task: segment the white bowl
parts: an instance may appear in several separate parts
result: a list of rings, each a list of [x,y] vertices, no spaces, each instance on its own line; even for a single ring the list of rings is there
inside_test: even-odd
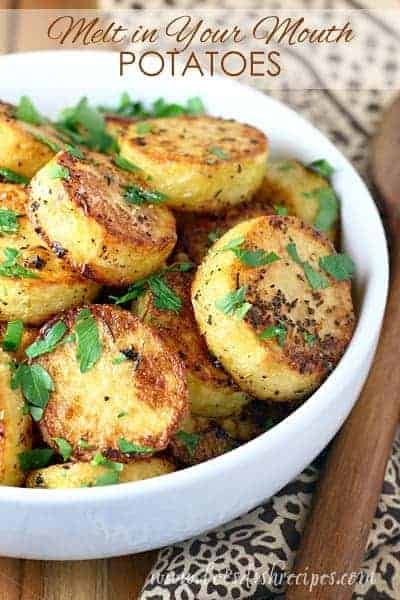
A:
[[[367,374],[377,342],[385,305],[388,283],[388,259],[384,231],[374,203],[366,187],[350,164],[326,137],[295,112],[261,93],[227,79],[215,78],[165,79],[134,76],[118,77],[118,55],[102,52],[57,52],[11,55],[0,58],[1,99],[17,101],[21,94],[29,94],[44,113],[55,114],[61,107],[74,103],[84,94],[97,103],[116,103],[120,92],[127,90],[146,102],[161,96],[180,102],[194,95],[200,95],[210,113],[249,122],[264,130],[270,139],[272,153],[297,157],[306,162],[321,158],[328,159],[336,168],[334,185],[341,199],[344,248],[352,255],[357,267],[355,291],[358,307],[358,322],[354,336],[340,364],[316,393],[297,410],[272,430],[231,452],[195,467],[146,481],[89,489],[59,490],[40,490],[0,487],[0,555],[39,559],[82,559],[114,556],[151,549],[182,540],[220,525],[256,506],[275,493],[307,466],[328,443],[341,426],[356,400]]]

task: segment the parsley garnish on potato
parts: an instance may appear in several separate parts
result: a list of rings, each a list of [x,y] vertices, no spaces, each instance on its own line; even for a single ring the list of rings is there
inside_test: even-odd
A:
[[[21,468],[24,472],[29,471],[35,469],[39,469],[48,466],[54,454],[53,450],[49,448],[37,448],[27,451],[21,452],[18,456],[19,463]]]
[[[102,352],[102,348],[97,323],[89,309],[81,309],[78,314],[75,325],[75,331],[77,339],[77,357],[80,367],[80,372],[84,373],[91,369],[96,364],[100,357]]]
[[[17,220],[20,215],[14,211],[8,209],[0,208],[0,233],[16,233],[19,227],[18,220]]]
[[[40,420],[47,405],[50,393],[53,389],[53,382],[49,374],[41,365],[37,364],[30,365],[22,362],[16,369],[11,380],[11,389],[21,388],[22,393],[27,403],[29,411],[35,421]]]
[[[313,171],[325,179],[330,180],[335,171],[331,164],[325,159],[319,159],[314,161],[307,165],[307,168]]]
[[[129,442],[123,438],[119,438],[118,445],[120,451],[124,453],[131,454],[145,454],[154,453],[155,449],[134,443]]]
[[[28,358],[32,359],[46,353],[53,351],[56,346],[62,339],[64,335],[67,330],[67,327],[63,321],[58,321],[45,332],[44,336],[32,343],[25,351]]]
[[[312,289],[324,289],[329,286],[328,280],[321,274],[315,271],[309,262],[301,260],[298,254],[297,247],[295,243],[291,242],[287,246],[287,251],[292,260],[298,264],[302,267],[307,280]]]
[[[0,275],[7,277],[24,278],[37,278],[38,276],[36,273],[18,264],[18,260],[21,255],[20,251],[15,248],[5,248],[4,253],[5,260],[0,266]]]
[[[168,197],[163,193],[156,191],[148,190],[138,185],[129,185],[124,188],[125,190],[123,196],[126,201],[131,204],[139,205],[148,204],[159,204],[165,201]]]
[[[22,338],[24,327],[24,323],[20,320],[13,320],[15,321],[8,322],[5,334],[3,338],[2,345],[4,350],[9,351],[15,351],[19,348]]]
[[[237,319],[242,320],[253,305],[245,301],[245,298],[247,290],[247,286],[241,286],[240,288],[233,292],[227,294],[215,302],[216,308],[226,315],[235,316]]]
[[[13,171],[9,169],[4,167],[0,167],[0,181],[4,181],[5,182],[25,185],[29,183],[29,178],[28,178]]]

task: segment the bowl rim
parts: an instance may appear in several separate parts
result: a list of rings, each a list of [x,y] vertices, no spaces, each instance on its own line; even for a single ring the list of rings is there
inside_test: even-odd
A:
[[[230,468],[244,468],[263,453],[268,445],[273,446],[281,438],[287,438],[290,431],[298,428],[302,423],[310,422],[310,418],[323,401],[323,396],[332,395],[334,390],[340,388],[350,371],[355,369],[366,360],[372,346],[366,342],[373,339],[379,334],[385,309],[389,284],[389,256],[384,228],[376,205],[368,188],[348,159],[334,145],[325,134],[299,113],[284,103],[251,86],[216,75],[212,77],[206,76],[201,79],[204,85],[216,80],[240,93],[244,91],[293,116],[324,139],[327,145],[340,157],[342,165],[358,187],[375,221],[374,228],[374,245],[380,257],[379,272],[372,272],[362,303],[367,305],[362,315],[358,317],[355,331],[344,355],[334,370],[316,391],[303,404],[271,430],[225,454],[200,464],[171,473],[150,479],[107,486],[72,489],[33,489],[9,486],[0,486],[0,505],[15,502],[19,504],[55,506],[86,504],[97,505],[127,498],[131,501],[135,497],[166,493],[171,490],[178,492],[188,487],[193,479],[206,481],[211,477],[226,476]],[[116,52],[88,50],[39,50],[35,51],[7,54],[0,57],[0,63],[32,57],[39,60],[44,56],[53,55],[62,56],[68,61],[72,56],[83,55],[95,60],[115,57]]]

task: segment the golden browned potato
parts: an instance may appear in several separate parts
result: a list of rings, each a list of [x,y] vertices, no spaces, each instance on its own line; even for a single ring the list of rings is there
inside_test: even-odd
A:
[[[26,358],[25,353],[26,348],[33,343],[35,339],[39,333],[39,328],[34,327],[30,327],[24,326],[23,328],[21,340],[19,345],[14,351],[10,348],[4,346],[4,339],[7,329],[7,323],[0,323],[0,345],[3,345],[3,349],[10,353],[13,358],[18,362],[20,362]]]
[[[352,335],[354,320],[350,281],[346,280],[352,269],[351,260],[340,255],[339,259],[348,273],[344,280],[342,268],[335,278],[337,255],[330,241],[295,217],[268,216],[250,220],[237,225],[216,242],[197,271],[192,290],[192,300],[197,321],[210,349],[241,388],[263,400],[290,401],[306,397],[318,386],[339,361]]]
[[[229,451],[238,446],[237,442],[230,437],[227,432],[218,425],[216,421],[201,417],[189,416],[182,424],[180,431],[172,438],[170,446],[171,454],[178,463],[187,466],[198,464],[221,455]]]
[[[164,277],[165,283],[178,299],[177,310],[165,310],[157,307],[157,298],[153,291],[149,290],[139,298],[134,308],[139,317],[147,324],[157,329],[169,348],[180,356],[186,368],[186,375],[189,394],[190,409],[193,414],[211,417],[226,416],[240,412],[242,406],[247,403],[250,399],[246,393],[240,390],[215,359],[210,354],[203,338],[200,334],[194,316],[190,297],[192,278],[191,272],[169,272]]]
[[[35,125],[17,119],[16,114],[16,107],[10,104],[0,102],[0,167],[9,169],[14,172],[26,177],[29,179],[43,166],[51,159],[58,144],[62,143],[56,130],[48,124]]]
[[[167,205],[179,210],[198,212],[216,212],[228,207],[248,200],[261,185],[266,170],[267,142],[265,135],[256,128],[233,121],[207,116],[194,117],[183,116],[174,118],[150,119],[133,124],[127,131],[118,138],[121,154],[148,174],[151,178],[152,185],[168,196]]]
[[[20,467],[18,457],[19,453],[30,449],[32,441],[31,424],[31,420],[30,416],[24,414],[24,401],[20,391],[11,389],[10,384],[12,373],[10,365],[11,359],[7,353],[0,349],[0,461],[0,485],[4,485],[17,486],[21,485],[24,479],[24,475]]]
[[[26,482],[26,487],[33,488],[59,489],[66,488],[77,488],[107,485],[114,483],[121,483],[134,482],[170,473],[174,471],[175,467],[173,463],[165,458],[159,457],[152,457],[148,458],[138,459],[133,462],[124,465],[121,471],[113,470],[110,466],[96,465],[86,462],[80,462],[59,464],[44,468],[35,470],[29,473]]]
[[[100,290],[99,286],[93,282],[89,281],[70,269],[68,265],[53,254],[35,231],[26,214],[28,200],[25,188],[17,185],[0,183],[0,206],[3,212],[3,219],[7,219],[7,230],[0,235],[0,321],[10,321],[20,319],[25,323],[31,325],[38,325],[60,311],[93,300]]]
[[[161,266],[174,247],[176,241],[175,220],[171,212],[163,205],[163,196],[135,173],[115,167],[112,157],[86,152],[84,160],[65,152],[61,152],[35,175],[31,183],[31,195],[30,214],[32,221],[44,240],[58,250],[58,254],[75,270],[87,277],[111,286],[123,286],[147,275]]]
[[[177,219],[179,236],[184,248],[191,260],[198,264],[200,264],[208,250],[216,240],[232,227],[237,224],[248,219],[264,215],[273,214],[275,209],[267,202],[260,200],[253,199],[248,202],[233,207],[222,213],[212,215],[206,214],[202,215],[191,213],[181,213],[177,215]]]
[[[290,159],[267,163],[266,175],[260,188],[256,195],[256,200],[266,202],[276,206],[281,206],[287,209],[289,215],[296,216],[309,225],[317,226],[335,245],[339,245],[339,205],[332,188],[327,180],[304,166],[298,160]],[[329,210],[328,220],[326,217],[328,204]],[[321,216],[321,208],[326,214]]]
[[[53,383],[49,401],[40,422],[40,427],[44,440],[51,446],[57,448],[54,438],[64,438],[72,447],[74,457],[88,460],[98,451],[110,458],[127,461],[139,455],[164,449],[186,415],[188,405],[183,366],[177,356],[172,353],[157,333],[127,311],[108,305],[93,305],[84,309],[75,309],[59,317],[67,327],[66,336],[75,333],[75,339],[58,345],[54,350],[35,359],[33,364],[40,364],[48,373]],[[136,445],[137,451],[132,450],[132,455],[125,449],[127,443]]]
[[[109,485],[113,483],[127,483],[133,481],[139,481],[162,475],[166,475],[175,471],[175,467],[172,462],[164,458],[153,456],[149,458],[138,459],[133,462],[124,465],[121,471],[113,470],[110,466],[96,465],[86,462],[65,463],[61,465],[55,465],[30,472],[26,480],[26,487],[33,488],[59,489],[66,488],[76,488]]]
[[[126,117],[115,114],[105,114],[104,117],[107,132],[116,139],[118,140],[121,135],[126,132],[130,125],[131,125],[138,120],[130,117]]]

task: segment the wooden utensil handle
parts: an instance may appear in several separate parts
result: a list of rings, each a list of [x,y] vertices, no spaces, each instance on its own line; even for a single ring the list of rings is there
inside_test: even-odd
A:
[[[310,590],[309,583],[291,586],[286,595],[287,600],[346,600],[351,598],[354,582],[347,578],[354,572],[359,571],[370,527],[377,505],[387,462],[395,433],[399,412],[400,370],[398,349],[400,337],[400,319],[395,317],[399,310],[400,302],[400,273],[397,272],[391,291],[379,347],[372,370],[359,400],[332,447],[315,497],[315,501],[295,564],[295,574],[308,573],[308,577],[325,575],[325,584],[322,579]],[[334,574],[335,585],[330,585],[326,576]]]

